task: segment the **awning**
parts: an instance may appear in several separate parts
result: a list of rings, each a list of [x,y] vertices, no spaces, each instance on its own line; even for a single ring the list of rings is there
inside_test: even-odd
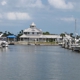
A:
[[[15,38],[17,37],[13,35],[9,35],[9,36],[6,37],[8,38]]]

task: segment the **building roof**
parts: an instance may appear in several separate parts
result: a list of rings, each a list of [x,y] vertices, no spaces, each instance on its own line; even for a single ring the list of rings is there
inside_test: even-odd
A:
[[[31,22],[33,23],[29,26],[36,26],[34,22]]]
[[[42,31],[36,28],[29,28],[27,29],[26,29],[22,32],[42,32]]]
[[[24,34],[21,36],[19,37],[22,38],[39,38],[41,36],[34,35],[36,36],[28,35],[28,36]]]
[[[34,21],[27,30],[26,28],[23,32],[42,32],[42,30],[35,27],[37,26],[34,24]]]
[[[49,38],[61,38],[61,36],[59,35],[44,35],[44,37]]]
[[[22,34],[24,35],[20,36],[20,38],[63,38],[59,35],[35,35],[37,36],[33,35],[35,36],[29,35]]]

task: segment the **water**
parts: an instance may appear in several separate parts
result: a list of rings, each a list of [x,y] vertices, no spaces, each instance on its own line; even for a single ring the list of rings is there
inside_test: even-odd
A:
[[[58,46],[28,46],[16,45],[12,45],[14,46],[9,46],[9,48],[0,49],[0,80],[80,80],[80,53],[74,52],[73,51],[62,48],[61,48]]]

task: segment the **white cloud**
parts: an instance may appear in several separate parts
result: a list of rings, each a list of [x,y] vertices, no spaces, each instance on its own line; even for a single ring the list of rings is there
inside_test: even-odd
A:
[[[75,18],[71,17],[69,18],[61,18],[60,20],[69,22],[74,21],[75,21]]]
[[[6,1],[2,1],[1,4],[2,6],[3,4],[3,6],[7,4],[7,2]]]
[[[29,14],[27,13],[15,12],[8,12],[10,13],[6,13],[5,15],[8,20],[30,20],[31,18]]]
[[[17,19],[15,13],[14,12],[10,12],[6,14],[7,19],[12,20],[16,20]]]
[[[73,9],[73,4],[70,2],[66,3],[66,1],[64,0],[48,0],[49,4],[54,7],[60,9]]]
[[[31,18],[28,13],[17,13],[19,12],[15,13],[16,16],[18,20],[30,20]]]
[[[43,8],[45,6],[43,5],[41,0],[19,0],[18,4],[16,5],[19,7],[32,7]]]

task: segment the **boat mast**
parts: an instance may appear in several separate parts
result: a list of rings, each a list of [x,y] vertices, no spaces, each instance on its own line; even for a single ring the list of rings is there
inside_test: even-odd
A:
[[[75,45],[76,43],[76,18],[75,20]]]

